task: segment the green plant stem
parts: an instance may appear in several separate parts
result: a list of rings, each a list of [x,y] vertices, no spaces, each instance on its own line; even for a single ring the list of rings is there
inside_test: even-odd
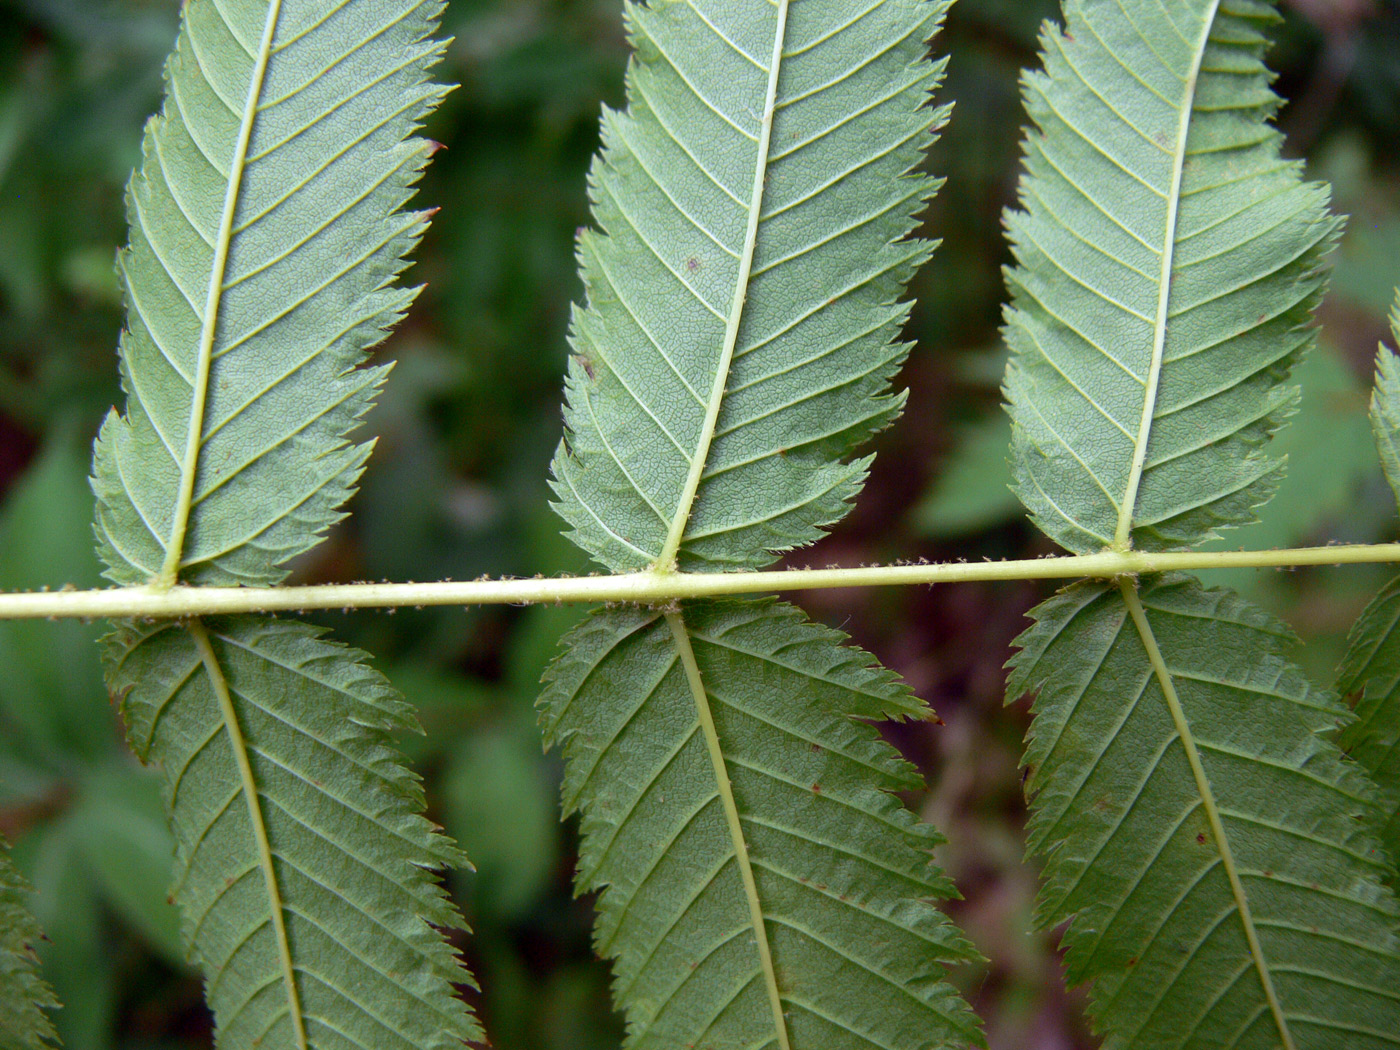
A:
[[[1104,551],[1096,554],[1035,559],[720,573],[645,572],[579,577],[243,588],[177,586],[166,591],[147,587],[0,594],[0,620],[47,618],[176,618],[192,616],[329,609],[614,602],[656,605],[694,598],[835,588],[1045,579],[1112,578],[1129,575],[1231,568],[1291,568],[1308,566],[1400,563],[1400,543],[1367,545],[1345,545],[1260,551],[1178,552]]]

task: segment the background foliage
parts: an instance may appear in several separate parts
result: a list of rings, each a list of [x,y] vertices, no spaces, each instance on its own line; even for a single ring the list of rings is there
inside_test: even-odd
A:
[[[583,173],[596,144],[599,101],[619,103],[624,56],[617,0],[454,0],[445,24],[454,39],[440,76],[460,85],[430,121],[427,134],[443,143],[419,199],[443,207],[411,272],[428,290],[380,357],[399,362],[369,426],[381,438],[350,520],[296,570],[301,582],[551,573],[584,569],[547,507],[546,466],[557,440],[568,303],[580,296],[571,246],[586,216]],[[137,155],[140,125],[158,102],[160,64],[175,34],[175,0],[0,0],[0,588],[96,584],[86,450],[105,408],[117,399],[113,349],[120,316],[111,258],[122,239],[121,188]],[[501,1050],[615,1048],[621,1027],[608,1008],[607,975],[589,953],[590,904],[570,899],[576,832],[556,822],[558,768],[540,753],[533,708],[540,674],[575,610],[412,611],[327,617],[343,640],[381,655],[380,668],[416,703],[428,734],[402,742],[426,780],[431,815],[462,843],[479,868],[451,885],[475,932],[465,948],[486,993],[482,1018]],[[0,627],[0,828],[36,893],[46,973],[66,1007],[55,1020],[70,1048],[206,1047],[210,1034],[197,978],[183,961],[167,891],[171,845],[155,787],[127,755],[100,680],[93,626],[27,623]],[[950,180],[929,211],[926,233],[946,242],[915,282],[914,351],[903,374],[918,410],[881,437],[871,482],[851,518],[794,565],[1046,554],[1005,485],[1006,417],[998,410],[1001,211],[1014,189],[1020,116],[1015,75],[1033,60],[1036,25],[1056,7],[1050,0],[960,0],[939,46],[953,55],[944,96],[958,107],[930,165]],[[957,975],[996,1047],[1088,1047],[1078,1005],[1062,989],[1053,936],[1028,937],[1035,872],[1023,862],[1021,791],[1016,767],[1026,710],[1000,711],[1007,646],[1045,586],[1004,584],[805,595],[803,606],[877,653],[939,711],[945,724],[899,726],[890,739],[930,777],[929,795],[909,801],[950,836],[939,857],[965,896],[954,916],[992,962]],[[1324,344],[1303,366],[1304,411],[1280,441],[1292,455],[1289,476],[1263,523],[1230,535],[1228,546],[1392,539],[1393,513],[1364,420],[1365,390],[1400,256],[1400,0],[1294,0],[1271,64],[1280,70],[1290,151],[1308,157],[1311,176],[1333,180],[1339,209],[1352,215],[1323,315]],[[1337,665],[1345,629],[1386,576],[1382,568],[1284,574],[1218,573],[1209,581],[1243,588],[1309,639],[1308,669],[1322,679]]]

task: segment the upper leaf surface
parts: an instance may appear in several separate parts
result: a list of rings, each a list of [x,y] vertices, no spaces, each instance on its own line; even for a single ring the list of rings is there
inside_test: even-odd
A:
[[[390,733],[413,724],[408,706],[351,650],[322,640],[306,625],[248,616],[190,624],[123,625],[109,640],[107,659],[112,689],[120,695],[134,751],[161,769],[177,847],[176,895],[190,952],[203,969],[221,1047],[276,1050],[449,1050],[481,1034],[452,985],[471,982],[454,951],[433,927],[461,926],[461,920],[430,871],[462,858],[422,815],[422,788],[389,744]]]
[[[567,638],[567,651],[548,673],[540,707],[548,741],[565,749],[565,811],[583,810],[579,890],[601,890],[596,946],[615,961],[615,996],[627,1014],[630,1049],[766,1047],[784,1050],[923,1050],[980,1043],[975,1018],[942,977],[942,966],[971,958],[971,948],[932,903],[954,892],[928,856],[942,837],[908,813],[890,793],[919,786],[919,777],[866,722],[920,716],[927,711],[893,675],[832,631],[806,623],[798,610],[766,600],[692,603],[675,613],[623,608],[596,612]]]
[[[1038,921],[1048,927],[1071,921],[1065,938],[1069,979],[1093,982],[1091,1007],[1107,1048],[1375,1048],[1400,1046],[1400,943],[1395,900],[1382,884],[1385,863],[1362,817],[1370,803],[1369,785],[1328,738],[1346,714],[1333,697],[1314,688],[1283,656],[1292,639],[1283,627],[1226,591],[1204,591],[1194,579],[1176,576],[1144,581],[1141,592],[1109,583],[1080,583],[1041,605],[1014,661],[1009,696],[1038,691],[1026,763],[1033,806],[1029,844],[1046,858]]]
[[[699,570],[758,566],[793,546],[812,542],[845,513],[864,476],[867,461],[843,462],[855,447],[892,419],[903,403],[887,387],[907,348],[895,340],[908,309],[897,298],[932,246],[907,237],[934,180],[911,172],[944,116],[925,107],[942,69],[927,58],[927,44],[948,4],[944,0],[675,1],[626,9],[636,56],[627,76],[628,109],[603,113],[603,148],[589,179],[598,231],[585,231],[578,246],[588,303],[574,313],[564,439],[553,466],[557,506],[582,546],[612,570],[636,569],[650,563]]]
[[[443,92],[425,79],[442,46],[433,39],[439,0],[357,0],[331,5],[304,0],[190,1],[166,71],[166,105],[145,130],[142,163],[127,192],[132,239],[118,260],[128,311],[120,348],[127,413],[107,418],[95,454],[99,549],[111,579],[123,583],[270,584],[282,579],[284,561],[314,544],[352,490],[368,449],[346,443],[385,370],[358,367],[415,294],[394,284],[426,222],[424,214],[401,211],[430,150],[426,141],[407,137]]]
[[[1020,205],[1007,219],[1017,265],[1007,273],[1012,295],[1005,334],[1014,352],[1006,377],[1018,493],[1039,526],[1065,548],[1084,553],[1110,546],[1155,550],[1196,544],[1218,527],[1246,523],[1271,492],[1279,465],[1258,451],[1295,397],[1282,381],[1312,337],[1303,328],[1320,293],[1319,260],[1335,232],[1324,187],[1300,182],[1297,164],[1279,159],[1279,136],[1268,123],[1277,105],[1262,58],[1274,5],[1263,0],[1182,0],[1168,4],[1123,4],[1115,0],[1067,0],[1065,30],[1049,26],[1042,36],[1045,71],[1026,76],[1024,97],[1037,129],[1027,135]]]
[[[0,837],[0,1045],[10,1050],[44,1050],[56,1041],[56,1034],[46,1012],[59,1006],[52,990],[39,975],[34,949],[42,937],[38,924],[27,907],[28,887],[10,859],[6,842]]]

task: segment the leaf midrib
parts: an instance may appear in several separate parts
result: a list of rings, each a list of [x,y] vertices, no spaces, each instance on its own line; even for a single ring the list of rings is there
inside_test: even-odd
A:
[[[1283,1050],[1298,1050],[1275,988],[1270,967],[1259,937],[1249,900],[1224,825],[1218,802],[1205,770],[1198,746],[1176,689],[1173,675],[1167,666],[1148,619],[1134,580],[1120,577],[1118,585],[1153,672],[1163,693],[1175,729],[1184,751],[1232,893],[1254,967],[1258,975],[1272,1019],[1281,1039]]]
[[[679,655],[696,708],[697,717],[704,736],[734,855],[745,893],[767,997],[773,1017],[775,1036],[780,1050],[792,1050],[766,927],[766,919],[728,772],[722,743],[719,739],[710,704],[683,616],[680,612],[666,612],[665,617]]]
[[[288,1001],[287,1008],[298,1050],[307,1050],[308,1044],[303,1013],[286,925],[285,909],[262,809],[258,788],[249,753],[225,674],[202,621],[195,619],[186,624],[218,702],[221,718],[239,774],[240,790],[244,797],[256,850],[258,866],[262,873],[269,906],[270,920],[276,944],[282,981]]]
[[[1172,278],[1175,265],[1175,253],[1188,140],[1205,53],[1222,0],[1211,0],[1203,16],[1201,30],[1192,57],[1192,64],[1183,86],[1182,102],[1173,154],[1172,184],[1168,195],[1158,287],[1158,302],[1154,324],[1152,353],[1145,387],[1143,408],[1124,497],[1121,502],[1112,547],[1118,550],[1130,550],[1139,492],[1144,472],[1162,373],[1167,335],[1171,318]]]
[[[695,452],[691,458],[688,474],[662,549],[652,566],[656,571],[675,571],[679,553],[709,457],[726,391],[747,297],[762,213],[778,87],[786,34],[786,24],[790,0],[777,0],[773,46],[769,66],[765,101],[756,150],[755,170],[749,203],[744,245],[739,257],[733,300],[726,321],[724,339]]]
[[[193,496],[204,437],[203,432],[214,346],[235,219],[253,126],[256,120],[281,8],[281,0],[269,0],[262,36],[251,74],[230,165],[218,232],[215,239],[201,327],[185,450],[180,466],[180,479],[164,561],[152,584],[156,589],[167,590],[178,581],[193,502]]]

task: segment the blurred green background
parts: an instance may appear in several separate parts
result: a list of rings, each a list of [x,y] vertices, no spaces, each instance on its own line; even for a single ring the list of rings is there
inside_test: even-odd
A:
[[[399,362],[368,427],[381,438],[348,522],[297,568],[299,580],[415,579],[588,571],[547,507],[546,465],[557,439],[568,305],[579,295],[572,240],[587,218],[584,184],[601,102],[620,103],[624,48],[619,0],[452,0],[443,79],[459,84],[426,131],[443,143],[418,200],[441,209],[411,274],[427,291],[381,354]],[[118,394],[114,349],[121,316],[111,261],[124,236],[121,197],[146,115],[158,105],[161,63],[175,36],[177,0],[0,0],[0,589],[97,585],[86,474],[91,436]],[[486,992],[472,995],[499,1050],[589,1050],[618,1047],[622,1026],[609,1007],[607,970],[590,958],[590,903],[571,896],[574,828],[556,822],[557,764],[540,752],[532,707],[539,676],[574,609],[417,610],[323,617],[342,639],[363,647],[419,708],[426,735],[402,743],[427,785],[432,816],[465,845],[479,871],[451,875],[451,886],[476,933],[462,945]],[[198,979],[184,961],[168,892],[170,848],[156,788],[128,757],[96,664],[97,625],[37,623],[0,626],[0,827],[35,886],[46,972],[66,1005],[56,1022],[73,1050],[171,1050],[211,1045]],[[927,233],[945,244],[915,283],[910,414],[880,438],[874,475],[854,514],[818,547],[789,559],[792,564],[1031,556],[1051,550],[1021,519],[1006,486],[1007,421],[998,408],[1001,211],[1014,192],[1020,119],[1016,73],[1033,58],[1036,27],[1056,6],[1048,0],[960,0],[939,46],[954,55],[944,96],[957,102],[952,124],[929,163],[950,181],[928,212]],[[1040,1050],[1091,1046],[1077,995],[1061,991],[1054,935],[1029,933],[1035,875],[1020,846],[1024,811],[1017,765],[1027,711],[1002,707],[1003,661],[1042,585],[996,585],[801,595],[802,604],[901,671],[945,723],[900,727],[890,738],[929,775],[930,791],[906,801],[951,836],[939,856],[966,896],[950,907],[991,963],[954,976],[985,1018],[993,1048]],[[1370,368],[1400,264],[1400,0],[1291,0],[1275,51],[1290,151],[1334,184],[1338,207],[1353,217],[1340,250],[1320,348],[1301,369],[1305,407],[1282,439],[1293,457],[1290,479],[1261,524],[1228,536],[1227,546],[1392,539],[1397,525],[1363,418]],[[1346,628],[1385,574],[1355,569],[1217,576],[1285,617],[1310,642],[1301,659],[1320,681],[1334,669]]]

